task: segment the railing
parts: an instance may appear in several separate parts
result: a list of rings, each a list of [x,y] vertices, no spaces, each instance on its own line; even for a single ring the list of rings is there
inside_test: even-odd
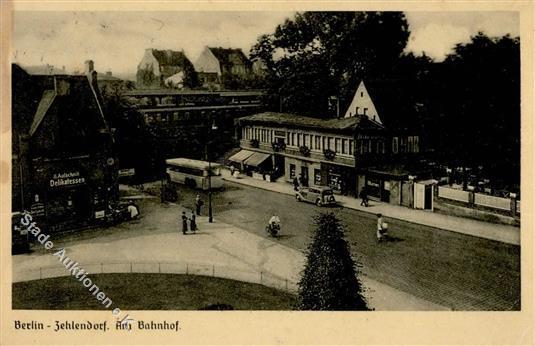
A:
[[[258,271],[251,269],[233,267],[224,265],[189,262],[117,262],[105,263],[99,263],[79,264],[79,268],[83,269],[90,274],[123,273],[149,273],[172,274],[197,275],[223,278],[262,285],[292,293],[297,293],[297,282],[290,278],[286,278],[264,271]],[[13,270],[13,282],[20,282],[59,277],[64,277],[72,275],[66,267],[58,264],[54,266],[45,266],[28,270]]]

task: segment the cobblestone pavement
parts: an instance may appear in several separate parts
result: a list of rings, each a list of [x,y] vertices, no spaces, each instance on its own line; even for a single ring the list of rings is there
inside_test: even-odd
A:
[[[283,234],[279,242],[305,252],[312,233],[314,215],[322,211],[333,211],[346,225],[346,236],[351,246],[354,257],[362,266],[361,271],[370,278],[418,297],[455,310],[520,310],[520,247],[518,246],[392,219],[388,220],[390,232],[395,240],[377,245],[375,238],[375,215],[345,208],[320,208],[311,204],[299,203],[290,196],[227,182],[224,191],[213,192],[213,207],[215,217],[226,223],[232,224],[264,237],[264,227],[272,212],[276,212],[282,220]],[[180,203],[193,208],[195,191],[179,186]],[[206,192],[200,192],[206,202],[207,196]]]

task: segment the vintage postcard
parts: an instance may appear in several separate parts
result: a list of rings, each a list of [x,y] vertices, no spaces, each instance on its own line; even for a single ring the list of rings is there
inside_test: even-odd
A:
[[[241,2],[6,1],[2,3],[1,110],[2,344],[528,344],[533,344],[533,189],[529,179],[533,161],[533,1],[475,2]]]

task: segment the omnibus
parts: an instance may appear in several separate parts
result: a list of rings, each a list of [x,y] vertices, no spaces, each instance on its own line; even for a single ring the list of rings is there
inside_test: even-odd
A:
[[[173,158],[166,160],[166,172],[169,180],[172,182],[186,185],[193,188],[199,188],[207,191],[209,187],[209,171],[211,171],[211,189],[218,189],[222,188],[223,184],[221,173],[221,164],[210,162],[184,158]]]

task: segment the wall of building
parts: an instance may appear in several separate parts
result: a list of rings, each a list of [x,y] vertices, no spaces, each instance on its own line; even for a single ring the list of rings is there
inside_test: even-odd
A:
[[[221,76],[222,71],[221,70],[219,61],[217,59],[207,46],[201,54],[194,64],[195,70],[198,72],[213,73],[217,73],[218,76]]]

